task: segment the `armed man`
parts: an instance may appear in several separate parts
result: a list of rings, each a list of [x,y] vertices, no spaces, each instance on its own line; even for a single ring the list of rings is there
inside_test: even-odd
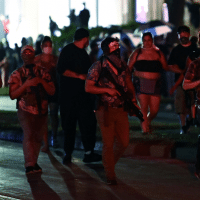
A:
[[[120,47],[118,38],[108,37],[102,41],[101,46],[104,54],[100,61],[95,62],[90,68],[86,79],[85,90],[90,93],[98,95],[98,101],[96,111],[96,115],[97,121],[100,127],[102,136],[103,144],[103,150],[102,155],[103,163],[107,179],[107,184],[111,185],[115,185],[117,184],[115,172],[115,165],[124,152],[127,147],[129,143],[129,128],[128,113],[131,110],[127,110],[127,102],[123,95],[129,93],[129,99],[134,107],[138,108],[135,97],[135,90],[131,80],[131,74],[128,67],[125,62],[121,61],[120,51]]]
[[[188,59],[190,63],[186,73],[185,76],[183,83],[183,88],[184,90],[188,90],[195,89],[197,105],[196,104],[195,115],[197,121],[197,125],[200,126],[200,49],[198,48],[194,53],[193,51],[193,56],[189,56]],[[195,169],[196,167],[195,175],[199,180],[200,178],[200,136],[199,134],[198,141],[197,152],[196,156],[196,160]],[[199,31],[199,36],[198,43],[200,46],[200,33]]]

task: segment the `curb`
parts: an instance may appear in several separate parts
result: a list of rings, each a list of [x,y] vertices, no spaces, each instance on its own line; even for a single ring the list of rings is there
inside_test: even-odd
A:
[[[139,140],[132,139],[129,145],[123,155],[123,156],[127,157],[138,156],[147,156],[161,158],[175,158],[175,152],[174,154],[175,146],[175,141],[171,140],[156,139],[147,141]]]
[[[130,141],[129,145],[125,151],[123,155],[123,157],[135,157],[139,156],[153,158],[174,159],[174,158],[186,161],[190,161],[194,162],[196,159],[197,144],[192,146],[187,142],[178,142],[173,140],[157,138],[152,138],[147,140],[147,138],[131,138]],[[22,143],[23,137],[23,135],[21,131],[4,131],[0,132],[0,139],[3,140],[19,143]],[[75,143],[75,149],[78,150],[84,150],[84,148],[82,144],[81,137],[77,137]],[[100,140],[96,140],[94,151],[102,151],[103,144]],[[59,143],[61,148],[63,148],[63,135],[59,135],[58,138]],[[49,141],[49,144],[51,144],[51,141]]]

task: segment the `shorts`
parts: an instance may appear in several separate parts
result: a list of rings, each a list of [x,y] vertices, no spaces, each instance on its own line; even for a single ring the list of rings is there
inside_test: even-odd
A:
[[[157,95],[161,95],[161,79],[156,80],[140,78],[138,77],[134,77],[133,80],[133,84],[135,88],[136,94],[142,94]]]
[[[183,86],[178,86],[176,90],[175,99],[174,106],[175,104],[175,112],[178,114],[186,114],[190,112],[191,110],[191,106],[194,104],[195,100],[195,92],[192,90],[185,91],[182,87]]]

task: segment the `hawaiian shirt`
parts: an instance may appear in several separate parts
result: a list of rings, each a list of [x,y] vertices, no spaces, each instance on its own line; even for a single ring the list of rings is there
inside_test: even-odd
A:
[[[117,83],[118,84],[123,87],[123,88],[125,92],[128,90],[126,82],[126,80],[125,80],[127,75],[131,75],[130,71],[127,65],[126,64],[126,68],[121,74],[117,75],[116,75],[110,67],[110,63],[106,60],[102,61],[104,62],[99,61],[95,62],[90,68],[87,75],[87,80],[91,80],[95,82],[98,87],[107,88],[115,88],[115,86],[109,79],[102,75],[102,69],[103,67],[107,68]],[[109,95],[105,93],[100,95],[100,100],[103,102],[107,102],[108,104],[108,106],[117,107],[120,105],[123,105],[124,101],[117,95],[118,96],[109,96]]]
[[[34,87],[28,87],[26,90],[17,101],[17,108],[19,108],[30,113],[35,114],[46,114],[48,111],[48,96],[42,85]],[[22,67],[14,71],[11,75],[8,82],[10,84],[19,84],[19,86],[23,86],[21,85],[29,78],[33,78],[33,74],[32,76],[29,69],[22,66]],[[39,77],[43,79],[47,82],[52,82],[52,79],[50,75],[45,68],[35,65],[33,69],[34,76]],[[39,101],[38,100],[36,94],[37,92],[39,95]],[[38,103],[39,102],[39,106]]]
[[[188,68],[186,73],[185,75],[185,79],[188,80],[192,81],[193,82],[199,80],[200,80],[200,56],[199,58],[192,62]],[[197,98],[200,99],[200,88],[199,86],[196,88],[197,92]]]

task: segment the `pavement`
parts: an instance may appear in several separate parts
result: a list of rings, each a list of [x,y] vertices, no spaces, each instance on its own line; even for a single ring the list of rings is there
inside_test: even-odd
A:
[[[19,138],[17,142],[9,141],[9,138],[0,140],[0,200],[27,200],[31,199],[38,200],[105,200],[193,200],[200,200],[200,181],[194,175],[195,150],[188,149],[184,147],[176,158],[171,158],[159,156],[142,156],[130,153],[130,151],[126,152],[116,165],[116,172],[118,185],[114,186],[109,186],[105,183],[106,179],[102,162],[86,164],[82,161],[84,152],[81,147],[80,139],[76,144],[76,149],[73,154],[73,161],[71,165],[66,166],[62,164],[62,159],[64,155],[62,135],[58,136],[60,148],[55,149],[51,147],[49,153],[40,152],[38,163],[42,168],[44,173],[26,175],[24,168],[24,159],[21,141]],[[0,111],[2,104],[4,109],[14,109],[15,104],[7,99],[3,101],[0,97]],[[163,110],[159,113],[157,119],[161,121],[166,121],[166,114]],[[177,119],[173,112],[168,112],[168,120],[173,122]],[[96,151],[101,154],[102,145],[99,141],[96,144]],[[157,149],[159,155],[161,150]],[[10,137],[14,134],[10,133]],[[15,134],[19,137],[20,134]],[[183,159],[178,159],[182,156]],[[129,145],[128,149],[131,149]],[[186,157],[191,159],[185,159]]]
[[[119,185],[113,186],[108,186],[105,182],[105,176],[102,162],[86,164],[82,162],[83,154],[83,150],[75,150],[73,154],[73,164],[66,166],[62,164],[62,158],[64,154],[62,148],[55,149],[51,148],[49,154],[41,152],[39,157],[38,164],[43,168],[43,173],[25,175],[24,166],[24,160],[22,148],[22,144],[3,140],[0,140],[0,199],[3,200],[51,200],[199,200],[200,192],[200,181],[194,175],[194,163],[186,163],[176,159],[159,159],[147,157],[124,157],[120,159],[116,166],[117,181]]]

